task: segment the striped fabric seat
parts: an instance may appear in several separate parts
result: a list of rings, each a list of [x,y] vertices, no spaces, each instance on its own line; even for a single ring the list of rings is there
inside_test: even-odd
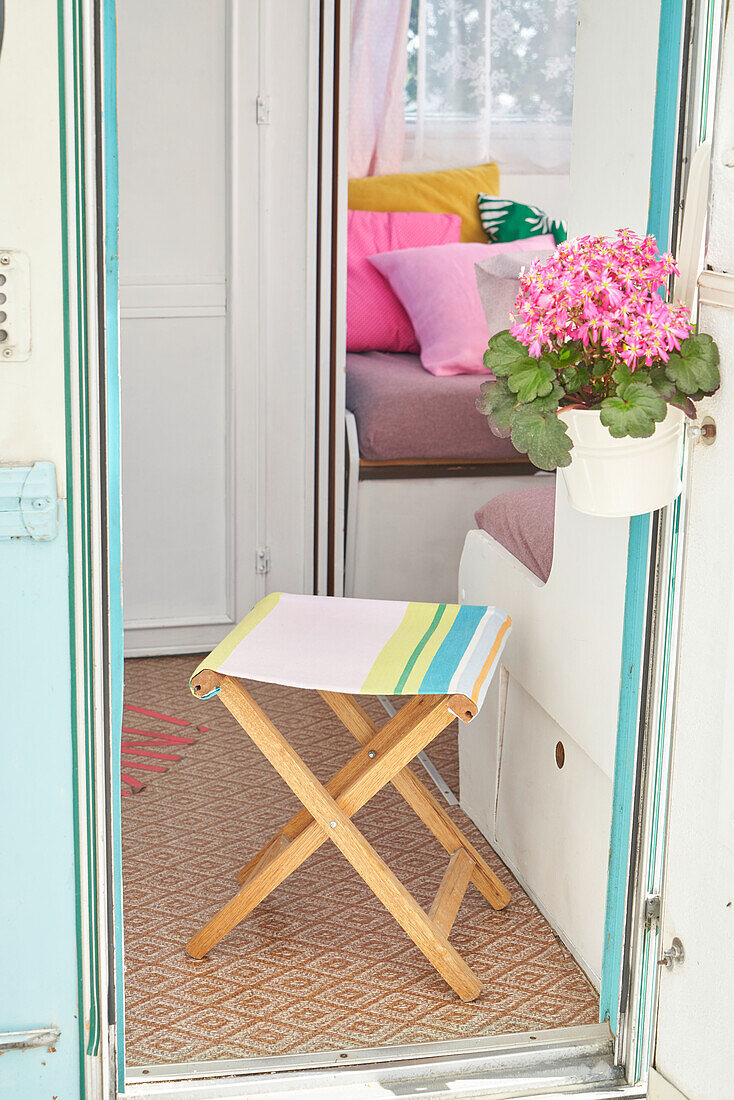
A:
[[[511,627],[510,617],[496,607],[352,599],[274,593],[260,601],[200,665],[191,682],[203,669],[239,678],[353,695],[465,695],[480,708]]]

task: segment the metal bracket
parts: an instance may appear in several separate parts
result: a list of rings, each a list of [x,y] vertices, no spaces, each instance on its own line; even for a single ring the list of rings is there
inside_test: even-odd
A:
[[[37,1047],[49,1047],[56,1043],[60,1037],[60,1029],[52,1027],[13,1032],[0,1032],[0,1054],[12,1050],[24,1050]]]
[[[693,423],[688,426],[688,435],[694,445],[700,443],[710,447],[716,440],[717,434],[717,425],[711,416],[704,416],[700,423]]]
[[[261,574],[266,574],[270,572],[271,564],[271,553],[269,547],[259,547],[256,552],[256,573]]]
[[[28,537],[36,541],[51,541],[58,535],[58,504],[55,467],[53,462],[35,462],[32,466],[0,466],[0,540],[23,537]]]
[[[661,913],[661,896],[658,894],[648,894],[645,899],[644,910],[644,915],[645,925],[649,927],[654,921],[659,921]]]
[[[271,120],[270,113],[271,108],[270,103],[270,96],[259,95],[256,100],[256,120],[258,125],[269,125]]]
[[[699,301],[699,306],[710,306],[734,309],[734,274],[706,270],[701,272],[698,279]]]

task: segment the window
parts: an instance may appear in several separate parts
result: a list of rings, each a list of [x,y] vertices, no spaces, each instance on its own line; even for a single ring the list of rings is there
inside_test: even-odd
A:
[[[576,0],[412,0],[409,30],[405,106],[408,131],[404,169],[453,166],[495,159],[506,172],[567,172],[569,165],[576,26]]]

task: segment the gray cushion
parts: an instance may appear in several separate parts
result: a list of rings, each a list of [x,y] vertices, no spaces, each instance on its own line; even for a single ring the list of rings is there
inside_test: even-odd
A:
[[[493,498],[474,514],[478,527],[484,530],[544,582],[549,578],[553,555],[555,508],[555,484],[550,481],[541,486],[501,493]]]
[[[536,258],[544,261],[553,255],[552,250],[542,250],[537,252],[528,252],[503,254],[476,263],[475,268],[479,293],[489,330],[489,337],[509,327],[510,318],[519,290],[519,278],[522,271]]]
[[[522,459],[509,440],[496,437],[489,429],[487,418],[476,410],[475,404],[485,375],[435,376],[424,369],[417,355],[374,352],[348,353],[346,361],[346,407],[356,415],[360,453],[363,459],[374,461],[455,459],[474,461],[508,458]]]

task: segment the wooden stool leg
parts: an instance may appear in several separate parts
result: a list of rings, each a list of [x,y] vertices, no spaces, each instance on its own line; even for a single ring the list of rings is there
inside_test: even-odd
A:
[[[265,859],[239,891],[187,944],[186,951],[193,958],[201,959],[229,932],[236,926],[279,885],[325,842],[326,837],[320,826],[314,823],[279,854],[270,860]]]
[[[467,887],[469,883],[474,865],[473,861],[463,848],[459,848],[452,855],[428,915],[434,924],[447,938],[457,915]]]
[[[479,981],[433,920],[424,912],[352,822],[349,816],[320,783],[278,730],[237,681],[224,681],[221,686],[222,700],[246,729],[254,742],[310,812],[314,819],[340,850],[417,946],[463,1000],[473,1000],[482,989]]]
[[[236,877],[243,886],[252,879],[258,871],[262,871],[266,867],[286,849],[290,843],[291,838],[281,832],[268,843],[248,864]]]
[[[501,910],[509,904],[511,895],[484,859],[412,770],[408,766],[392,779],[392,784],[447,851],[451,854],[459,847],[465,850],[473,862],[471,881],[495,910]],[[358,741],[363,745],[372,738],[378,728],[363,708],[352,696],[320,691],[322,698]]]
[[[442,701],[443,697],[439,696],[415,697],[392,719],[380,728],[373,726],[374,737],[362,743],[364,751],[357,754],[333,776],[326,785],[326,790],[337,800],[358,774],[365,769],[370,760],[369,752],[374,754],[374,759],[383,754],[397,736],[420,720]],[[237,874],[236,879],[243,884],[255,867],[266,854],[280,835],[293,839],[314,820],[306,809],[302,808],[281,830],[279,834],[266,844]]]
[[[339,797],[339,806],[351,817],[388,782],[419,751],[453,720],[444,697],[422,697],[408,715],[406,707],[379,731],[379,735],[357,754],[334,778],[342,786],[349,780]],[[277,836],[256,856],[246,870],[253,872],[241,889],[190,941],[186,949],[193,958],[201,958],[328,839],[308,810],[304,810],[308,824],[278,855],[269,854]],[[205,691],[220,685],[220,699],[253,739],[246,705],[257,706],[240,683],[235,679],[207,673],[208,679],[202,686]],[[267,722],[266,716],[258,709],[258,714]]]

